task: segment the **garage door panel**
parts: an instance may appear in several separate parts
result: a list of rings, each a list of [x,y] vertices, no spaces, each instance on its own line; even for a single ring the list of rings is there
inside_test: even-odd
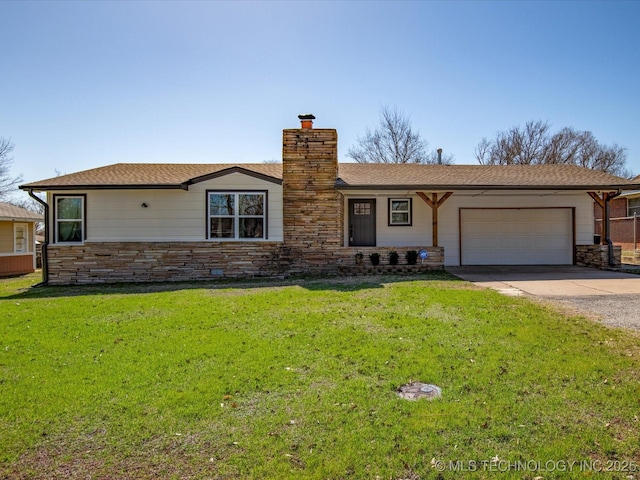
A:
[[[548,236],[563,236],[565,233],[565,229],[563,225],[553,224],[549,224],[551,225],[545,226],[547,227],[541,226],[541,228],[545,228]]]
[[[573,260],[572,212],[570,208],[536,209],[463,209],[461,211],[461,265],[501,265],[538,264],[571,264]]]
[[[547,245],[551,250],[555,250],[562,249],[566,247],[566,240],[563,238],[549,238],[547,241]]]
[[[514,239],[513,245],[519,250],[521,250],[525,248],[528,248],[530,244],[530,239],[526,237],[521,236]]]
[[[521,219],[517,214],[517,212],[509,210],[505,211],[502,219],[511,222],[517,223],[521,221]]]

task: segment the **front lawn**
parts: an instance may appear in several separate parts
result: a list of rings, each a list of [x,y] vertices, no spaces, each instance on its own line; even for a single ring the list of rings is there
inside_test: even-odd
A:
[[[444,273],[411,278],[378,277],[273,283],[269,281],[224,284],[140,285],[25,289],[36,277],[0,280],[0,478],[90,478],[95,479],[220,478],[408,479],[431,478],[583,478],[611,466],[606,478],[638,478],[640,467],[640,351],[637,333],[605,328],[581,317],[567,317],[543,305],[477,288]],[[410,402],[396,396],[396,387],[416,379],[442,387],[441,399]]]

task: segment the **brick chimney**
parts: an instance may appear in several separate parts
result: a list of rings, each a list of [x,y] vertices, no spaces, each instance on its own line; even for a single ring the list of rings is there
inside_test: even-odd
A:
[[[343,228],[342,195],[334,188],[338,174],[337,133],[336,129],[312,129],[312,121],[316,118],[310,114],[299,115],[301,129],[284,129],[283,134],[283,220],[285,246],[291,248],[291,255],[299,265],[301,271],[318,272],[327,271],[335,267],[335,261],[331,261],[331,252],[343,245]]]

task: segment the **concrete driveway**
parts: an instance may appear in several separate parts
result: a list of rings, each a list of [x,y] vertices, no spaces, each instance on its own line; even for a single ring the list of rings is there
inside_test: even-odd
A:
[[[574,308],[609,325],[640,330],[640,275],[618,272],[605,271],[575,266],[467,266],[446,268],[450,273],[480,286],[494,289],[504,294],[515,296],[526,295],[546,299],[565,306]]]

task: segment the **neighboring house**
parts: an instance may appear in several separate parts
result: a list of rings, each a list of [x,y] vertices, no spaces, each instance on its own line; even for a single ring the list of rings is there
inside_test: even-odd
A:
[[[36,268],[42,268],[42,247],[44,243],[45,239],[44,235],[42,235],[37,229],[35,238],[36,242],[35,248],[36,252]]]
[[[0,276],[8,276],[24,274],[33,272],[36,266],[35,247],[35,223],[43,221],[43,216],[25,209],[6,203],[0,202]]]
[[[355,254],[379,253],[386,270],[390,251],[396,250],[402,263],[408,250],[424,250],[428,255],[416,269],[461,265],[502,264],[591,264],[602,267],[619,260],[619,253],[594,243],[593,197],[605,202],[620,190],[639,189],[640,185],[609,174],[568,165],[496,166],[337,163],[337,132],[332,129],[313,129],[308,119],[303,119],[303,128],[283,130],[283,164],[115,164],[24,185],[19,188],[31,192],[47,192],[47,233],[45,269],[48,282],[56,284],[130,281],[195,280],[234,276],[249,276],[359,272],[363,268],[355,264]]]
[[[631,252],[640,248],[638,244],[640,241],[640,191],[635,190],[623,193],[610,201],[610,239],[615,245],[620,246],[622,250]],[[595,227],[595,233],[602,236],[603,210],[596,202],[594,205]],[[640,180],[638,176],[633,182]]]

